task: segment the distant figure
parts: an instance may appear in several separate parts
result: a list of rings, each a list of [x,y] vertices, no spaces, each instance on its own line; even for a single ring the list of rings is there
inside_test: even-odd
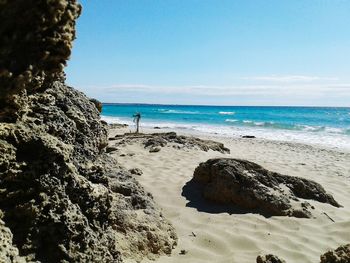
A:
[[[133,122],[136,123],[136,133],[139,133],[139,124],[141,117],[141,115],[138,111],[137,113],[133,115],[134,119]]]

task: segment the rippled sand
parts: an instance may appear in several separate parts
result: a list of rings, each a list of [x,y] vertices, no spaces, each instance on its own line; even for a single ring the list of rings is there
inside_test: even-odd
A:
[[[168,146],[163,148],[157,153],[150,153],[140,145],[136,143],[125,147],[113,154],[121,164],[128,168],[140,168],[144,174],[136,177],[140,182],[154,197],[157,203],[162,207],[164,215],[172,222],[176,229],[179,237],[179,242],[171,257],[161,257],[155,262],[229,262],[250,263],[255,262],[257,255],[271,253],[275,254],[291,263],[314,263],[319,262],[319,256],[328,250],[350,242],[350,153],[341,152],[313,147],[307,145],[277,142],[256,139],[220,138],[210,138],[223,142],[232,151],[229,155],[211,151],[205,152],[197,150],[177,149]],[[303,177],[317,181],[344,207],[336,208],[330,205],[309,201],[316,209],[316,218],[310,219],[302,219],[287,217],[273,217],[267,218],[259,214],[228,214],[212,207],[199,207],[190,203],[182,194],[182,188],[192,177],[194,170],[199,163],[214,157],[227,157],[242,158],[258,163],[266,168],[283,174]],[[115,129],[110,134],[120,133],[127,130]],[[186,250],[185,256],[180,254],[181,250]],[[332,218],[335,222],[326,216],[324,212]]]

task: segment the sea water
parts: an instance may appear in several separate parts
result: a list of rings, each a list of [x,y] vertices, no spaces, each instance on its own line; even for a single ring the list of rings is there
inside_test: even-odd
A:
[[[141,113],[141,127],[150,128],[157,127],[201,133],[230,137],[238,137],[244,135],[252,135],[259,138],[283,141],[296,142],[321,145],[331,147],[350,150],[350,108],[320,107],[282,107],[238,106],[201,106],[167,105],[135,104],[103,104],[102,118],[109,123],[125,123],[133,126],[133,115],[137,112]]]

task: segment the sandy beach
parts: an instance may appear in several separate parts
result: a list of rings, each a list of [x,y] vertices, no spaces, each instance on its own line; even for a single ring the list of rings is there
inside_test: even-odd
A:
[[[308,145],[264,140],[257,138],[250,139],[240,138],[230,138],[196,135],[204,139],[210,139],[221,142],[232,151],[229,155],[210,150],[207,152],[196,149],[179,148],[171,145],[162,148],[159,152],[151,153],[141,144],[136,142],[128,144],[111,153],[127,169],[138,168],[142,170],[143,174],[134,176],[147,191],[151,193],[165,215],[175,227],[179,238],[177,246],[170,257],[166,256],[161,257],[155,262],[255,262],[257,256],[263,254],[274,254],[289,262],[299,262],[308,263],[319,262],[320,255],[329,250],[350,242],[350,179],[350,153]],[[316,212],[314,218],[306,219],[282,216],[265,217],[255,213],[228,213],[215,204],[201,205],[191,202],[183,195],[183,187],[191,180],[195,168],[202,162],[215,157],[225,157],[245,159],[259,164],[268,169],[282,174],[301,177],[313,180],[321,184],[343,207],[338,208],[311,200]],[[110,137],[128,132],[130,128],[116,128],[110,130]],[[169,131],[160,129],[156,130],[149,129],[141,132],[148,133]],[[110,146],[114,145],[115,141],[110,140]]]

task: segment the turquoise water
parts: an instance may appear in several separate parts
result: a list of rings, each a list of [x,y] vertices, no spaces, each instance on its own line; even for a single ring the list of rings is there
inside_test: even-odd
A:
[[[254,135],[262,138],[289,141],[295,141],[321,144],[343,148],[350,148],[350,108],[308,107],[254,107],[232,106],[199,106],[165,105],[123,104],[104,104],[102,114],[104,119],[108,122],[119,122],[132,124],[132,115],[137,112],[140,112],[142,116],[141,123],[144,127],[152,127],[156,126],[177,129],[185,129],[189,131],[193,131],[226,136]]]

